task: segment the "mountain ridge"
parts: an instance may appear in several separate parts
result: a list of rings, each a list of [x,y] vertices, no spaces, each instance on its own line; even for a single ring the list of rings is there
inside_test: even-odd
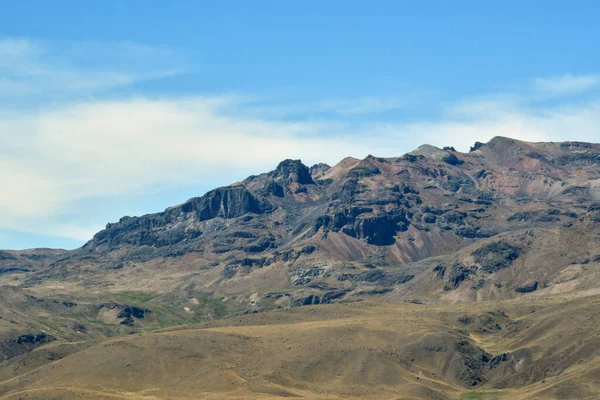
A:
[[[287,300],[293,304],[311,296],[330,298],[333,294],[355,292],[363,285],[385,286],[384,290],[403,291],[391,282],[408,281],[426,271],[432,257],[451,257],[454,252],[478,242],[485,243],[524,229],[542,229],[533,236],[545,237],[544,229],[584,232],[592,230],[596,219],[595,202],[600,196],[600,145],[580,142],[532,143],[496,136],[487,143],[479,143],[467,153],[456,152],[452,147],[439,148],[426,144],[402,156],[383,158],[370,155],[361,160],[348,157],[331,167],[322,163],[308,168],[299,160],[284,160],[274,170],[216,189],[160,212],[136,217],[127,216],[114,223],[110,223],[83,246],[39,268],[32,268],[16,278],[17,283],[29,287],[50,282],[88,282],[91,288],[107,284],[102,280],[114,271],[127,276],[135,273],[133,265],[148,267],[148,273],[196,276],[187,283],[213,294],[247,294],[278,288],[300,293],[298,299],[292,293]],[[488,280],[482,273],[505,273],[480,266],[480,262],[473,266],[445,262],[436,273],[446,289],[457,290],[462,283],[473,279]],[[185,280],[178,279],[167,290],[180,291]],[[529,277],[530,282],[521,281],[512,286],[525,287],[540,279]],[[504,291],[502,296],[512,297],[521,292]],[[7,260],[7,268],[15,268],[16,260]],[[114,281],[115,286],[133,287]],[[170,268],[158,267],[167,263]]]

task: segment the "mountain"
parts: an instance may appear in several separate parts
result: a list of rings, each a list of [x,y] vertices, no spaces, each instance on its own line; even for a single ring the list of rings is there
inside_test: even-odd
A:
[[[273,171],[212,191],[156,214],[123,218],[95,235],[85,246],[34,272],[24,271],[21,284],[29,287],[85,283],[88,290],[102,290],[108,285],[114,290],[141,289],[163,293],[207,294],[220,296],[259,295],[264,304],[270,291],[285,290],[283,304],[312,300],[351,298],[363,286],[383,287],[394,291],[463,299],[513,298],[522,295],[518,288],[536,284],[540,292],[556,290],[558,275],[585,260],[594,261],[599,254],[577,250],[577,245],[593,249],[597,243],[595,229],[600,207],[600,145],[581,143],[529,143],[498,137],[485,144],[478,143],[468,154],[426,145],[399,158],[380,158],[369,156],[363,160],[348,158],[332,167],[322,164],[309,168],[297,160],[285,160]],[[557,252],[543,269],[507,267],[535,264],[549,252]],[[415,282],[432,279],[423,292]],[[557,244],[575,242],[574,249],[557,248]],[[18,263],[7,261],[6,268],[20,268]],[[576,288],[588,287],[589,282],[584,278]]]
[[[392,158],[347,158],[332,166],[320,163],[309,168],[299,160],[283,160],[275,170],[217,189],[155,214],[122,218],[99,232],[80,249],[69,251],[42,249],[0,252],[0,360],[6,360],[0,371],[0,394],[27,392],[28,398],[125,396],[129,385],[136,396],[153,385],[141,375],[157,373],[153,368],[138,370],[140,382],[118,383],[105,367],[118,372],[117,363],[144,348],[144,363],[155,364],[173,339],[192,355],[190,340],[219,344],[193,357],[211,357],[203,373],[215,381],[202,389],[218,397],[238,391],[241,399],[250,393],[259,397],[319,396],[319,388],[343,397],[343,382],[355,384],[352,394],[376,398],[408,395],[418,398],[459,398],[468,387],[485,387],[528,398],[557,398],[580,383],[580,396],[595,396],[590,377],[562,374],[581,361],[595,371],[597,360],[584,352],[596,342],[577,329],[591,329],[600,287],[600,144],[576,142],[530,143],[498,136],[487,143],[477,142],[468,153],[425,145],[403,156]],[[65,371],[76,370],[91,357],[103,360],[90,376],[78,383],[65,380]],[[571,317],[562,310],[586,306],[581,324],[544,335],[551,321],[564,324]],[[268,356],[282,351],[271,343],[289,343],[298,365]],[[255,350],[266,356],[253,374],[244,367]],[[351,342],[333,346],[343,354],[328,354],[328,338],[337,336]],[[45,384],[64,380],[73,391],[68,395]],[[149,331],[158,331],[122,341],[107,338]],[[185,383],[177,397],[201,387]],[[351,334],[374,339],[372,343],[353,342]],[[56,352],[59,364],[45,362],[48,353]],[[222,350],[237,345],[246,349],[239,353]],[[574,348],[564,338],[581,336]],[[559,359],[541,349],[552,345]],[[188,379],[198,379],[192,372],[179,372]],[[6,372],[19,366],[24,375]],[[194,360],[185,362],[185,368],[195,369]],[[172,328],[181,324],[195,333]],[[288,325],[306,334],[287,332]],[[230,376],[219,365],[230,365]],[[116,351],[105,350],[112,342]],[[119,391],[105,391],[107,385]],[[159,398],[169,395],[159,390]]]

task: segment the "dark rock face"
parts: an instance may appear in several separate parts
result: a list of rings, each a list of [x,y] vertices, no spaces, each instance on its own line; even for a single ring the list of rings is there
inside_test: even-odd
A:
[[[181,206],[181,212],[186,213],[193,212],[197,214],[198,220],[203,221],[219,217],[228,219],[240,217],[248,213],[261,214],[269,212],[273,210],[274,206],[264,199],[260,199],[251,194],[244,186],[231,186],[217,189],[207,193],[205,196],[190,200]]]
[[[322,305],[323,304],[329,304],[335,301],[336,300],[343,298],[347,293],[351,291],[351,289],[344,289],[342,290],[338,290],[326,292],[323,296],[321,300]]]
[[[355,167],[349,172],[353,175],[359,178],[364,177],[368,177],[381,174],[381,172],[379,168],[369,163],[363,162],[362,162],[357,166]]]
[[[393,217],[385,215],[387,216],[373,217],[358,220],[354,223],[353,227],[342,231],[350,236],[366,240],[367,243],[378,246],[392,245],[395,241],[395,236],[397,232],[406,230],[409,222],[402,216]]]
[[[434,268],[434,272],[437,272],[437,276],[445,282],[444,291],[453,290],[459,287],[462,282],[475,273],[475,268],[473,267],[466,266],[460,263],[454,263],[449,265],[443,264],[439,265]]]
[[[469,176],[461,174],[457,174],[455,175],[447,175],[445,181],[442,181],[441,184],[444,189],[454,193],[461,192],[467,194],[475,194],[475,184],[473,180]]]
[[[146,314],[152,312],[148,309],[142,308],[134,306],[126,306],[117,316],[117,318],[126,318],[133,317],[138,319],[142,319],[144,318]]]
[[[493,333],[501,331],[503,327],[496,321],[509,320],[505,314],[497,312],[491,312],[487,313],[473,316],[469,315],[463,315],[456,320],[463,325],[470,325],[470,330],[476,330],[482,333]]]
[[[317,247],[313,245],[308,245],[304,247],[300,250],[301,255],[302,254],[311,254],[317,250]]]
[[[440,216],[452,210],[447,208],[442,208],[430,206],[422,206],[422,211],[427,214],[431,214],[435,216]]]
[[[594,152],[581,152],[579,153],[572,153],[563,155],[555,159],[554,162],[559,165],[579,165],[583,166],[600,164],[600,153]]]
[[[112,229],[108,229],[97,234],[93,239],[99,244],[119,245],[126,244],[137,246],[149,246],[162,247],[175,244],[185,240],[190,240],[201,236],[202,232],[195,230],[173,230],[167,233],[155,232],[141,228],[135,228],[131,230],[127,228],[122,229],[115,227]]]
[[[291,305],[296,307],[301,306],[305,306],[323,304],[329,304],[333,303],[337,300],[342,299],[351,289],[343,289],[339,290],[330,291],[325,293],[321,296],[313,294],[303,297],[297,298],[291,301]]]
[[[38,334],[29,334],[23,335],[13,339],[9,340],[17,344],[34,344],[39,345],[43,344],[48,343],[55,340],[55,337],[42,332]]]
[[[452,211],[445,214],[441,218],[443,222],[450,224],[460,225],[464,225],[466,221],[464,221],[467,216],[467,214],[463,212],[456,211]]]
[[[485,146],[485,143],[480,142],[476,141],[472,147],[471,145],[469,152],[473,152],[479,149],[484,146]]]
[[[30,272],[30,269],[17,267],[8,267],[6,268],[0,267],[0,275],[14,273],[26,272]]]
[[[599,210],[598,205],[597,203],[592,205],[588,208],[588,212],[584,215],[584,220],[589,223],[594,224],[600,223],[600,208]]]
[[[436,215],[434,214],[424,214],[423,218],[423,222],[430,224],[432,224],[436,223],[437,219]]]
[[[19,356],[45,344],[55,341],[55,337],[44,332],[38,333],[30,333],[7,339],[7,340],[0,342],[0,361],[5,361],[14,357]]]
[[[269,177],[285,186],[288,186],[292,183],[307,185],[314,184],[314,182],[309,168],[303,164],[300,160],[294,160],[288,159],[281,162],[275,170],[269,173]]]
[[[456,348],[457,352],[462,356],[464,366],[460,372],[459,379],[467,386],[476,386],[485,382],[485,379],[483,375],[482,370],[486,362],[489,358],[488,354],[482,350],[471,344],[468,341],[464,340],[458,342]]]
[[[358,294],[364,294],[372,296],[381,295],[386,294],[393,291],[395,289],[391,288],[376,288],[378,289],[373,289],[365,291],[362,291]],[[412,301],[416,301],[418,300],[414,300]]]
[[[476,284],[472,286],[473,291],[474,290],[478,290],[484,287],[486,282],[486,280],[484,279],[479,279],[476,283]]]
[[[106,303],[99,306],[100,309],[119,310],[116,318],[122,319],[120,323],[122,325],[130,326],[134,326],[135,322],[135,319],[143,319],[149,314],[153,312],[149,309],[125,304],[113,303]]]
[[[285,193],[284,192],[284,188],[278,183],[271,179],[269,179],[265,184],[262,189],[262,193],[267,196],[272,195],[278,197],[284,197]]]
[[[590,192],[590,188],[587,186],[571,186],[562,191],[562,195],[568,196],[579,197],[586,197],[588,196]]]
[[[528,293],[536,291],[538,287],[538,283],[539,282],[535,281],[522,286],[520,286],[515,288],[515,291],[521,293]]]
[[[480,348],[470,341],[466,340],[461,340],[456,343],[456,350],[461,358],[462,368],[458,370],[459,378],[465,386],[473,387],[478,386],[487,382],[486,372],[498,367],[502,364],[510,360],[510,355],[506,353],[494,356]]]
[[[265,258],[252,258],[247,257],[240,259],[240,264],[244,267],[256,267],[254,266],[261,268],[265,263]]]
[[[288,194],[295,194],[308,193],[307,185],[316,185],[313,176],[313,172],[317,178],[325,173],[329,167],[325,164],[316,165],[312,171],[299,160],[292,160],[288,159],[281,162],[276,169],[259,177],[250,177],[244,182],[251,182],[256,179],[266,179],[261,188],[257,191],[264,196],[273,196],[283,198]]]
[[[15,260],[18,258],[13,255],[9,253],[4,251],[0,251],[0,261],[5,260]]]
[[[302,300],[302,305],[306,306],[307,305],[321,304],[320,297],[315,295],[311,295]]]
[[[600,203],[594,203],[588,206],[588,212],[591,212],[600,211]]]
[[[235,276],[238,270],[237,271],[237,266],[233,265],[226,265],[221,273],[224,278],[229,279],[233,278],[233,276]]]
[[[521,222],[537,223],[546,222],[555,222],[560,221],[560,210],[554,209],[548,209],[550,210],[528,211],[515,213],[507,218],[507,221],[512,222],[512,221]]]
[[[414,275],[403,273],[390,273],[380,269],[374,269],[372,270],[357,274],[345,274],[338,276],[338,281],[349,281],[367,283],[384,286],[389,286],[406,283],[414,278]]]
[[[536,159],[547,163],[552,162],[549,160],[543,155],[537,152],[530,152],[526,154],[528,157]]]
[[[461,227],[455,230],[456,235],[467,238],[471,239],[480,238],[488,238],[493,236],[497,233],[493,230],[477,227],[479,226],[468,226],[466,227]]]
[[[496,356],[489,360],[487,364],[487,368],[491,370],[496,368],[503,363],[509,360],[509,354],[505,353]]]
[[[486,170],[480,170],[473,176],[477,179],[483,179],[488,177],[488,174]]]
[[[264,251],[268,249],[274,248],[276,247],[275,242],[275,238],[271,236],[266,236],[260,238],[256,241],[243,248],[243,250],[249,253],[259,253]]]
[[[485,272],[492,273],[496,272],[501,269],[509,266],[519,257],[521,250],[520,248],[511,245],[505,242],[495,242],[487,245],[476,250],[471,254],[477,263],[481,265],[482,268]]]
[[[455,154],[451,153],[448,154],[441,159],[448,164],[455,166],[458,166],[464,164],[464,161],[458,158]]]
[[[363,216],[363,214],[371,213],[373,209],[368,207],[353,207],[337,213],[330,215],[323,216],[317,219],[312,229],[315,234],[321,227],[336,232],[341,231],[349,236],[364,240],[369,244],[380,246],[386,246],[394,243],[396,234],[407,230],[410,223],[403,210],[398,210],[395,214],[391,214],[379,216]]]
[[[407,161],[411,163],[413,163],[425,158],[424,156],[420,155],[405,154],[402,158],[402,159]]]
[[[216,189],[201,197],[191,199],[180,206],[168,209],[161,213],[145,215],[140,217],[124,217],[117,223],[107,225],[106,229],[97,233],[94,237],[84,248],[92,248],[104,245],[111,247],[117,247],[122,245],[164,247],[195,240],[204,233],[198,229],[177,223],[187,219],[199,221],[205,221],[219,217],[227,219],[231,219],[243,216],[249,213],[262,214],[272,211],[276,208],[265,199],[257,197],[248,191],[244,186],[240,185]]]

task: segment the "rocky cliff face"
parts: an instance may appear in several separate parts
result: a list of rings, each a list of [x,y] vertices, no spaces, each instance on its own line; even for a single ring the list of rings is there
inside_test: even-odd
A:
[[[538,261],[540,252],[558,237],[571,238],[578,234],[595,247],[597,224],[600,220],[600,145],[587,143],[530,143],[498,137],[485,144],[479,143],[466,153],[426,146],[397,158],[346,159],[332,167],[321,163],[309,168],[297,160],[284,160],[274,171],[250,177],[238,184],[217,189],[157,214],[125,218],[108,226],[82,248],[27,278],[30,285],[55,279],[84,280],[97,284],[108,279],[117,287],[142,270],[162,276],[178,276],[165,286],[151,285],[154,291],[194,292],[266,296],[273,289],[288,291],[284,297],[264,297],[253,304],[276,305],[301,303],[307,298],[350,299],[359,293],[385,293],[398,296],[426,295],[477,299],[519,296],[526,292],[556,289],[577,258],[596,260],[596,254],[566,249],[543,274],[533,267],[524,272],[523,265]],[[14,267],[16,255],[3,251],[0,262]],[[396,281],[387,279],[400,273],[416,279]],[[531,282],[537,282],[533,290],[516,290],[520,287],[532,287]],[[368,281],[361,278],[364,274],[372,274]],[[586,286],[584,280],[571,286]]]

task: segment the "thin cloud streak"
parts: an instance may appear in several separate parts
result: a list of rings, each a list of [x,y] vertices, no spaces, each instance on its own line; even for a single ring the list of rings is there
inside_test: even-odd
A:
[[[0,100],[10,105],[7,101],[25,97],[48,97],[86,95],[132,85],[139,82],[168,77],[184,73],[186,69],[185,61],[168,49],[125,43],[107,45],[99,43],[80,43],[59,45],[55,43],[25,39],[0,38]]]
[[[587,91],[596,88],[600,85],[600,75],[578,75],[564,74],[566,75],[549,78],[538,78],[534,79],[533,84],[534,88],[541,93],[554,96],[562,96],[574,94]]]

